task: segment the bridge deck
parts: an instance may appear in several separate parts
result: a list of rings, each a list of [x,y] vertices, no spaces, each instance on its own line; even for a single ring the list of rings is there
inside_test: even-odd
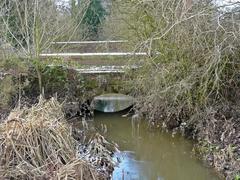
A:
[[[133,70],[139,68],[138,66],[94,66],[86,68],[74,68],[62,66],[63,67],[70,69],[74,69],[77,72],[81,74],[110,74],[108,73],[115,74],[120,74],[125,73],[126,70]],[[54,65],[49,65],[49,67],[52,67],[56,65]]]

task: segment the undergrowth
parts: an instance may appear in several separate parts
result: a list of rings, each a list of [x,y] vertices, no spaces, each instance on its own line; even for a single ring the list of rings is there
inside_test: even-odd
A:
[[[207,142],[207,146],[216,145],[220,146],[218,151],[210,151],[215,158],[213,166],[219,171],[223,173],[228,179],[234,178],[235,175],[239,173],[239,141],[233,141],[239,139],[239,121],[235,114],[239,111],[232,111],[226,120],[230,126],[226,132],[222,129],[211,127],[216,126],[224,125],[224,118],[210,118],[209,112],[213,113],[218,110],[220,114],[226,115],[226,107],[231,109],[232,105],[239,107],[239,87],[240,83],[239,74],[240,68],[239,64],[240,55],[239,51],[240,37],[239,29],[240,25],[239,3],[229,9],[228,7],[220,7],[213,1],[181,1],[173,0],[153,1],[126,1],[122,4],[116,3],[116,13],[121,14],[124,12],[116,26],[123,26],[130,32],[121,36],[126,37],[135,45],[135,52],[147,52],[149,56],[138,61],[143,62],[139,71],[135,73],[135,77],[132,82],[133,91],[137,99],[136,107],[149,121],[151,126],[183,131],[189,137],[198,138],[198,142]],[[234,156],[229,159],[229,154],[228,147],[238,146],[233,152]],[[217,140],[224,136],[229,138],[227,144]],[[209,137],[204,135],[204,131],[210,133]],[[224,106],[220,109],[218,105]]]

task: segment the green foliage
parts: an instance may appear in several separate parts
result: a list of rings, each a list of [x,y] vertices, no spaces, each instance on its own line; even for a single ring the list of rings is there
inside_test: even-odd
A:
[[[235,180],[240,180],[240,175],[236,175],[234,179]]]
[[[87,30],[88,38],[93,39],[98,37],[99,30],[100,26],[103,22],[103,19],[104,21],[106,15],[107,15],[106,11],[102,5],[101,1],[99,0],[90,0],[89,6],[88,6],[84,16],[83,19],[82,24],[86,26],[87,28]]]
[[[46,94],[54,94],[55,92],[64,93],[64,91],[67,91],[68,80],[67,77],[67,70],[61,67],[57,66],[55,67],[46,67],[42,72],[42,80],[44,89]]]

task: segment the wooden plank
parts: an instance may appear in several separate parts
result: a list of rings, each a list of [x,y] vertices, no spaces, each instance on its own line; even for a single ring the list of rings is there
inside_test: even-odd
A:
[[[125,73],[125,70],[128,69],[136,69],[140,67],[137,66],[103,66],[99,67],[94,67],[78,69],[73,69],[82,74],[100,74],[117,73]]]
[[[134,53],[136,52],[111,52],[107,53],[46,53],[40,54],[40,57],[79,57],[96,56],[148,56],[148,53],[144,52],[140,52]]]
[[[78,73],[83,74],[122,74],[126,72],[123,70],[81,70],[75,69]]]
[[[99,66],[101,67],[95,66],[87,68],[73,68],[65,66],[61,66],[59,67],[63,67],[67,69],[71,69],[81,74],[107,74],[111,73],[112,74],[116,73],[120,74],[125,73],[125,70],[130,69],[135,70],[133,69],[137,69],[140,67],[138,66]],[[47,65],[50,67],[54,67],[57,65]]]
[[[51,42],[51,44],[56,44],[60,45],[65,44],[80,44],[78,45],[85,44],[98,44],[113,43],[126,43],[129,41],[125,40],[114,40],[110,41],[73,41],[59,42]]]

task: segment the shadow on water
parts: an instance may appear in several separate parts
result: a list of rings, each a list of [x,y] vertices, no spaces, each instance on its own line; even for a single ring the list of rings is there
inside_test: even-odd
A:
[[[176,136],[173,138],[170,134],[159,132],[152,132],[148,130],[146,123],[142,122],[139,127],[139,131],[133,135],[132,130],[130,118],[124,118],[120,116],[126,112],[110,114],[96,112],[96,114],[94,123],[96,127],[100,129],[104,125],[108,126],[106,136],[108,140],[113,141],[118,144],[120,149],[122,152],[116,154],[116,158],[120,158],[121,162],[117,168],[115,168],[113,175],[113,180],[186,180],[215,180],[219,179],[210,168],[204,167],[202,163],[193,156],[192,149],[192,143],[180,136]]]

